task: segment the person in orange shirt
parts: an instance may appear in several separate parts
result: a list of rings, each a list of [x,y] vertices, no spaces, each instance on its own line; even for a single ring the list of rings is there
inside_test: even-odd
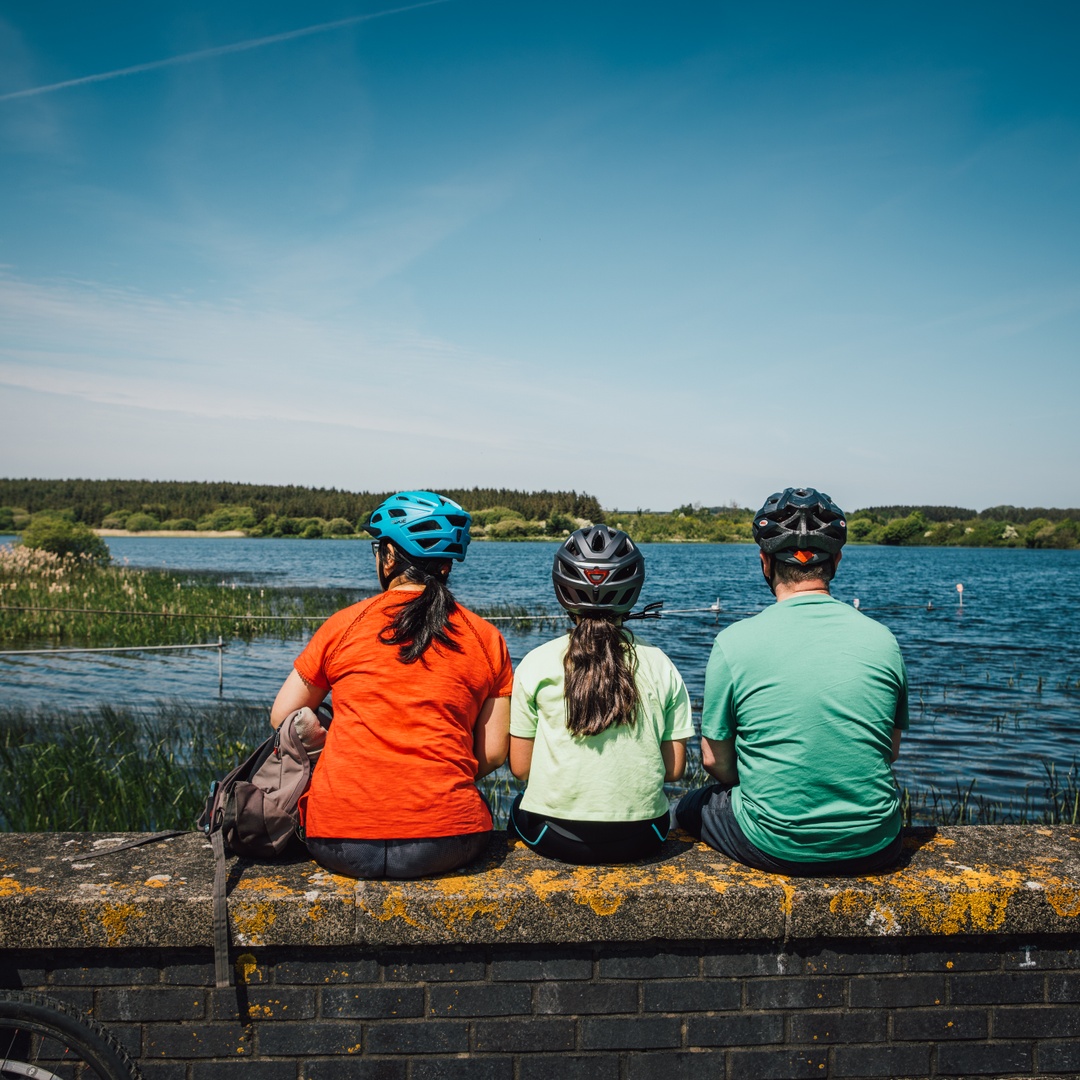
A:
[[[270,722],[276,729],[291,712],[306,706],[314,710],[332,691],[333,721],[300,808],[304,839],[315,860],[332,872],[359,878],[415,878],[452,870],[476,859],[486,848],[493,829],[490,811],[475,782],[500,766],[507,757],[512,668],[505,641],[494,626],[457,603],[446,584],[452,562],[465,559],[471,518],[458,504],[435,493],[416,491],[394,494],[371,514],[365,529],[377,538],[372,544],[382,593],[336,613],[320,627],[294,664],[273,705]]]

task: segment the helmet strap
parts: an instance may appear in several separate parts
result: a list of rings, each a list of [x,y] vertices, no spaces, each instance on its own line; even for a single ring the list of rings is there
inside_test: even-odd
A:
[[[775,588],[773,580],[776,562],[775,557],[761,552],[762,560],[761,566],[762,574],[771,592],[775,597]]]

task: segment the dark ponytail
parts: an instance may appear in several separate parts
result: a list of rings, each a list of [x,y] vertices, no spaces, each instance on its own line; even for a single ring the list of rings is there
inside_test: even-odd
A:
[[[432,643],[436,642],[448,650],[462,652],[461,646],[450,636],[456,632],[450,624],[450,617],[458,608],[457,602],[445,583],[450,571],[450,561],[445,559],[411,559],[394,544],[395,576],[400,573],[409,581],[424,586],[423,591],[411,594],[409,598],[390,608],[391,622],[379,632],[379,639],[384,645],[398,645],[398,660],[405,664],[411,664],[422,658]]]
[[[633,724],[639,704],[639,695],[634,674],[636,659],[631,638],[629,647],[617,616],[604,614],[578,615],[564,660],[566,719],[567,729],[575,736],[597,735],[615,724]]]

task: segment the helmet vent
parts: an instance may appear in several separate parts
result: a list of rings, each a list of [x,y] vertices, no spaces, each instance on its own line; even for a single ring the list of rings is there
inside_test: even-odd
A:
[[[438,521],[431,518],[427,518],[408,526],[408,531],[413,534],[424,532],[440,531],[441,526]]]
[[[397,519],[406,517],[406,511],[398,507],[392,507],[387,512],[390,517]]]
[[[449,514],[446,517],[450,524],[456,527],[464,527],[468,522],[467,518],[463,515]]]

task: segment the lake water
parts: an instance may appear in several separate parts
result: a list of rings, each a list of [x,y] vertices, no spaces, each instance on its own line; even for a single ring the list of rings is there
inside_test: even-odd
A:
[[[912,725],[896,770],[901,784],[952,791],[976,780],[975,795],[1014,800],[1042,791],[1047,763],[1068,767],[1080,754],[1080,552],[997,549],[893,548],[848,546],[832,594],[886,624],[898,637],[910,672]],[[750,545],[646,544],[647,580],[641,601],[664,600],[668,616],[637,627],[671,656],[685,678],[698,711],[710,645],[718,629],[773,602],[757,568],[756,548]],[[200,700],[217,698],[217,654],[211,652],[0,658],[0,685],[8,702],[66,706],[104,701],[145,705],[169,697]],[[227,580],[286,586],[377,588],[369,544],[355,541],[124,538],[108,539],[113,556],[132,565],[209,571]],[[482,542],[473,544],[465,563],[455,567],[450,582],[461,603],[480,608],[514,604],[536,611],[557,611],[550,584],[553,544]],[[225,697],[270,703],[304,640],[230,642],[224,657]],[[556,632],[549,626],[524,629],[501,622],[514,661]],[[958,603],[957,582],[964,584],[963,607]],[[719,600],[720,612],[685,609],[707,609]]]

